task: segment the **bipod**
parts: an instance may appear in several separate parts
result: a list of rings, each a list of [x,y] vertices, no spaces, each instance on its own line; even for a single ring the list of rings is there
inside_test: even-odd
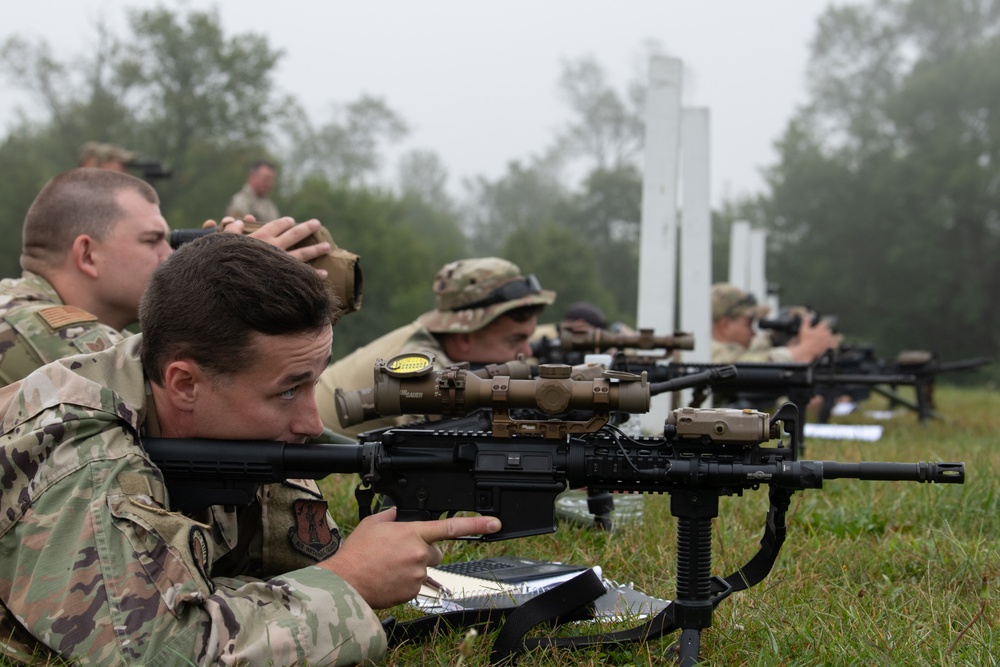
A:
[[[682,667],[689,667],[697,663],[700,647],[700,632],[711,625],[714,610],[711,571],[712,519],[718,515],[719,494],[709,489],[684,489],[671,493],[671,514],[677,518],[676,596],[673,602],[673,622],[682,631],[677,644],[678,654],[677,663]]]

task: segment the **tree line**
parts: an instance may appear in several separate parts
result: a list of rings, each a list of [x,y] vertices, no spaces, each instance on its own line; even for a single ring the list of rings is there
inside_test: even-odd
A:
[[[512,159],[502,176],[466,178],[461,199],[446,192],[447,168],[431,149],[403,154],[393,183],[380,179],[387,148],[407,135],[407,121],[384,100],[370,95],[342,104],[324,122],[314,123],[295,99],[279,92],[274,77],[281,55],[262,34],[226,34],[217,13],[160,8],[129,10],[127,34],[118,36],[98,25],[98,48],[90,55],[60,63],[45,42],[30,43],[13,36],[0,45],[0,73],[32,95],[44,113],[19,118],[0,140],[0,231],[14,239],[33,196],[52,175],[75,166],[78,148],[88,140],[113,142],[170,164],[174,177],[156,182],[165,216],[173,228],[198,226],[206,218],[218,216],[253,160],[267,156],[279,164],[280,184],[274,198],[285,215],[322,220],[339,244],[363,256],[365,307],[338,325],[333,352],[338,356],[433,307],[430,281],[440,265],[463,256],[493,254],[511,259],[559,294],[560,304],[586,299],[599,305],[611,319],[633,324],[636,310],[644,92],[642,76],[618,90],[592,58],[565,61],[555,90],[571,111],[571,121],[534,154]],[[818,21],[809,64],[810,102],[796,113],[776,142],[778,161],[766,167],[765,192],[725,202],[713,215],[713,275],[725,280],[730,224],[742,218],[769,229],[768,278],[782,286],[782,303],[806,304],[837,316],[848,339],[871,342],[888,355],[909,347],[936,350],[944,359],[996,354],[1000,345],[1000,262],[1000,128],[996,111],[1000,106],[1000,1],[877,0],[864,5],[831,7]],[[0,276],[19,275],[17,243],[0,247]]]

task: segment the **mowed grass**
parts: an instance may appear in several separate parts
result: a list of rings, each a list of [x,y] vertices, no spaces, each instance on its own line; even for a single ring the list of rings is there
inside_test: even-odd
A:
[[[843,461],[965,461],[968,479],[963,486],[831,479],[823,489],[795,493],[787,517],[788,535],[773,571],[761,584],[723,600],[714,615],[712,627],[701,634],[701,664],[725,666],[904,665],[998,665],[1000,657],[1000,394],[991,389],[939,388],[935,401],[947,420],[920,424],[911,412],[885,422],[883,439],[872,444],[809,440],[804,458]],[[487,544],[463,542],[441,544],[447,562],[503,554],[602,566],[605,576],[660,597],[673,598],[676,536],[667,496],[644,496],[643,521],[609,534],[565,523],[553,534]],[[713,529],[713,574],[726,576],[756,553],[768,505],[765,487],[738,497],[723,498]],[[487,666],[494,634],[470,638],[457,631],[439,634],[433,640],[393,648],[383,665]],[[539,650],[521,657],[520,666],[574,666],[671,664],[668,648],[677,633],[663,639],[619,648],[572,651]],[[337,476],[321,483],[342,528],[348,531],[357,520],[351,476]],[[565,635],[629,626],[582,624],[559,630]],[[405,605],[381,612],[382,617],[415,618],[419,612]],[[860,424],[866,419],[853,415],[840,421]],[[863,407],[884,408],[881,400]]]
[[[1000,395],[992,389],[938,388],[935,403],[948,420],[921,423],[907,411],[886,422],[882,440],[873,443],[809,440],[804,458],[843,461],[965,461],[968,475],[964,486],[831,479],[822,489],[796,492],[787,515],[788,535],[773,571],[761,584],[723,600],[713,616],[713,627],[702,633],[701,658],[705,665],[998,665],[1000,656]],[[458,542],[443,544],[446,562],[504,554],[601,566],[606,576],[658,597],[673,598],[675,586],[676,522],[669,512],[669,496],[644,496],[643,521],[609,534],[565,523],[553,534],[487,544]],[[723,497],[713,528],[713,574],[727,576],[756,552],[767,510],[766,486],[739,497]],[[384,664],[411,665],[488,665],[494,633],[469,640],[458,631],[440,634],[431,641],[394,648]],[[521,658],[520,665],[671,664],[668,648],[676,633],[662,640],[609,650],[537,651]],[[351,480],[330,478],[324,484],[336,507],[348,508],[353,501]],[[589,624],[559,630],[569,634],[628,627]],[[382,613],[405,619],[417,617],[417,611],[403,605]],[[852,423],[877,423],[856,415],[839,420]],[[880,398],[863,407],[884,409]]]

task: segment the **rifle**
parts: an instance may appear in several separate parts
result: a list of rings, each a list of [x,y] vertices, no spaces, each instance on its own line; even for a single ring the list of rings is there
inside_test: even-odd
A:
[[[321,478],[333,473],[360,473],[359,500],[362,515],[376,492],[394,499],[398,520],[426,520],[465,510],[498,517],[503,524],[500,532],[480,538],[489,541],[553,532],[555,496],[567,488],[670,494],[672,515],[677,517],[677,590],[674,602],[628,639],[651,638],[680,629],[679,662],[686,667],[697,663],[701,631],[710,626],[714,609],[725,597],[763,581],[775,562],[786,531],[784,517],[794,491],[821,487],[825,480],[840,479],[964,483],[964,463],[917,463],[798,461],[798,410],[786,403],[773,417],[753,410],[678,408],[666,419],[663,436],[632,438],[600,420],[535,428],[529,419],[513,427],[503,407],[524,399],[526,387],[498,389],[491,431],[427,430],[396,428],[363,435],[359,444],[290,444],[277,442],[144,439],[143,447],[164,476],[172,509],[191,513],[210,505],[246,505],[254,501],[257,485],[293,478]],[[757,489],[768,485],[770,506],[759,553],[742,568],[725,579],[711,576],[711,519],[718,515],[719,498]],[[603,383],[541,377],[535,381],[536,408],[546,413],[557,402],[567,405],[583,399],[573,383],[590,384],[592,410],[602,414],[606,406],[635,409],[649,401],[649,385],[642,380],[605,379]],[[384,416],[389,408],[410,411],[402,401],[429,373],[422,369],[422,375],[393,377],[398,399],[387,391],[375,392],[377,407]],[[463,393],[455,376],[448,391],[420,398],[423,413],[434,403],[442,412],[454,413]],[[789,433],[787,446],[780,438]]]
[[[559,338],[554,339],[546,336],[532,342],[532,356],[539,365],[550,364],[567,364],[573,366],[583,363],[587,353],[605,353],[609,351],[628,349],[649,351],[660,350],[660,354],[655,355],[651,352],[643,357],[650,359],[665,358],[670,353],[677,350],[694,350],[693,334],[677,332],[672,335],[656,335],[653,329],[641,329],[632,333],[617,333],[587,326],[573,327],[565,324],[559,331]]]
[[[906,401],[884,386],[913,386],[917,392],[917,402],[910,404],[921,414],[930,414],[930,386],[936,373],[973,369],[991,361],[985,357],[944,364],[933,362],[922,364],[887,364],[863,366],[842,365],[828,355],[815,363],[735,363],[736,377],[725,382],[720,391],[712,390],[719,404],[734,407],[750,407],[761,410],[770,410],[783,395],[796,406],[803,418],[799,423],[798,441],[804,442],[803,434],[805,409],[813,395],[822,394],[832,403],[835,397],[862,389],[895,396],[898,400]],[[653,384],[718,367],[714,364],[677,362],[665,364],[626,359],[614,367],[633,372],[645,373]],[[692,407],[700,407],[708,397],[709,387],[695,389],[691,403]]]
[[[522,360],[471,370],[466,362],[441,370],[433,370],[433,356],[416,353],[400,355],[387,362],[376,361],[375,386],[355,391],[335,390],[335,404],[341,425],[350,426],[377,418],[382,414],[377,406],[380,396],[383,410],[391,414],[413,412],[450,417],[449,428],[455,428],[456,420],[474,410],[490,410],[493,416],[482,428],[501,435],[538,432],[547,437],[560,437],[567,432],[591,432],[606,424],[620,425],[631,417],[629,413],[648,411],[650,393],[695,387],[735,377],[733,366],[722,366],[647,387],[643,376],[606,371],[601,364],[572,366],[550,364],[531,368]],[[594,518],[595,528],[613,530],[614,499],[611,493],[588,488],[588,508]],[[436,423],[419,422],[408,425],[419,428],[434,427]],[[465,416],[460,426],[469,431],[470,418]],[[475,415],[471,425],[482,424],[480,415]],[[605,395],[608,400],[596,401],[592,397]],[[538,382],[523,382],[531,374]],[[378,431],[365,432],[369,439]]]
[[[911,400],[899,395],[894,384],[860,385],[825,388],[820,394],[825,396],[824,407],[820,414],[820,421],[826,421],[829,416],[829,410],[837,396],[845,394],[852,396],[854,400],[867,398],[868,392],[877,393],[889,399],[891,404],[899,404],[915,412],[922,423],[931,418],[944,419],[934,408],[933,391],[937,376],[946,373],[972,371],[993,362],[989,357],[976,357],[948,362],[941,362],[935,353],[923,350],[906,350],[899,353],[894,361],[887,362],[877,357],[872,345],[859,344],[844,346],[819,362],[846,372],[879,375],[911,375],[914,379],[913,383],[915,399]],[[834,393],[839,389],[841,394]]]

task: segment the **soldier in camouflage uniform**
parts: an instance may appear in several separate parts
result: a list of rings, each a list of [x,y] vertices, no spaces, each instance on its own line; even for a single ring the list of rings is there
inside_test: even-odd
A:
[[[26,271],[22,279],[5,279],[0,282],[0,387],[21,379],[45,363],[76,354],[103,351],[125,337],[120,332],[99,322],[95,316],[82,309],[63,304],[57,292],[43,277]]]
[[[374,365],[377,358],[388,359],[398,354],[416,352],[435,355],[435,367],[442,369],[459,362],[481,365],[511,361],[520,354],[531,356],[530,339],[536,327],[538,314],[555,300],[555,292],[541,289],[534,275],[524,276],[516,265],[500,258],[490,257],[460,260],[444,265],[434,278],[435,309],[423,314],[414,322],[389,333],[332,364],[321,376],[317,389],[317,400],[324,425],[338,433],[351,436],[365,430],[402,422],[408,418],[384,418],[348,428],[341,426],[336,413],[334,397],[336,389],[354,390],[372,386]]]
[[[277,219],[279,215],[277,207],[273,201],[267,196],[273,187],[276,174],[275,166],[269,162],[261,160],[252,164],[248,172],[246,183],[231,199],[226,210],[226,215],[235,218],[242,218],[247,215],[252,215],[257,221],[266,222]]]
[[[185,246],[157,270],[141,305],[142,332],[108,350],[51,363],[0,392],[0,603],[0,649],[19,660],[48,651],[82,665],[341,665],[378,660],[384,653],[387,641],[373,609],[398,604],[416,594],[429,566],[442,560],[433,540],[499,530],[498,520],[466,516],[433,522],[394,523],[394,510],[363,520],[342,544],[316,486],[272,485],[261,487],[258,504],[238,514],[216,506],[193,518],[172,511],[162,476],[143,451],[143,437],[193,437],[301,441],[321,430],[312,387],[328,360],[335,300],[313,269],[259,241],[235,234],[213,234]]]
[[[713,363],[760,362],[812,362],[840,343],[840,338],[830,330],[828,323],[822,322],[813,325],[808,317],[804,319],[797,338],[787,346],[773,347],[767,334],[755,334],[755,321],[764,317],[770,311],[768,306],[758,305],[755,296],[731,284],[719,283],[712,286],[712,348],[711,357]]]
[[[39,366],[67,356],[104,350],[122,338],[121,330],[137,321],[139,299],[154,268],[170,254],[169,229],[159,209],[158,195],[148,183],[130,175],[102,169],[75,169],[54,178],[40,191],[25,217],[22,236],[22,278],[0,280],[0,386],[19,380]],[[289,248],[316,231],[320,223],[314,220],[297,225],[290,217],[261,226],[253,235],[281,248]],[[289,251],[295,257],[306,262],[329,251],[330,245],[325,243]],[[226,231],[243,231],[242,220],[226,226]]]
[[[107,169],[126,173],[129,165],[137,157],[135,153],[127,150],[120,146],[108,143],[86,142],[82,147],[79,159],[79,166]]]

